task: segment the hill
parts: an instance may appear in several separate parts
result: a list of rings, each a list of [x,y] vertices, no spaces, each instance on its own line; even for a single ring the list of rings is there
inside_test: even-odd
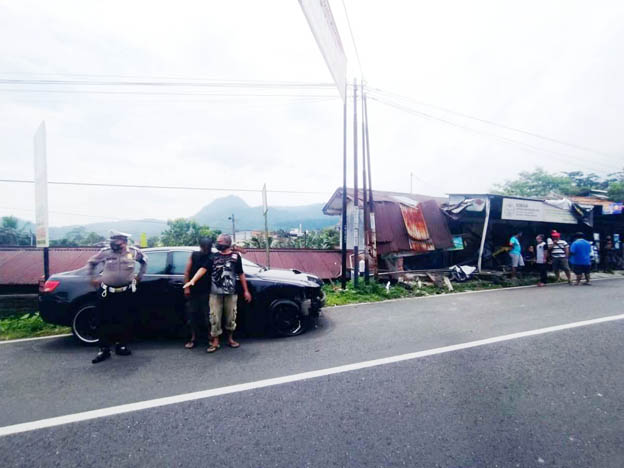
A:
[[[228,217],[235,214],[237,230],[264,230],[264,224],[262,206],[251,207],[243,200],[236,196],[228,196],[214,200],[203,208],[191,218],[204,225],[227,232],[231,231],[231,222]],[[314,230],[336,225],[339,221],[339,217],[333,216],[327,216],[322,213],[323,203],[290,207],[269,207],[269,230],[289,229],[297,227],[301,224],[304,229]],[[83,227],[88,232],[95,232],[103,236],[108,236],[108,230],[113,229],[132,234],[133,238],[138,241],[142,232],[148,237],[160,235],[167,227],[166,220],[148,219],[91,223],[82,225],[52,226],[49,229],[51,240],[63,239],[71,230]],[[35,231],[35,226],[31,221],[19,220],[19,227],[27,231]]]
[[[201,224],[225,231],[231,230],[231,222],[228,217],[235,214],[237,230],[260,230],[264,228],[264,219],[262,206],[251,207],[237,196],[227,196],[216,200],[202,208],[193,218]],[[323,203],[291,207],[269,207],[269,230],[288,229],[298,227],[300,223],[304,229],[321,229],[325,227],[333,226],[339,222],[338,217],[324,215],[322,211]]]

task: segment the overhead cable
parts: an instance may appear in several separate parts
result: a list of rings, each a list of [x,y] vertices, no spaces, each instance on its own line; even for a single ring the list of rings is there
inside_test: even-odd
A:
[[[388,106],[393,107],[404,112],[431,120],[437,121],[475,133],[490,137],[509,144],[522,147],[531,151],[538,152],[544,154],[548,154],[555,158],[569,162],[577,157],[569,154],[561,153],[547,149],[534,146],[528,143],[504,137],[490,132],[486,132],[442,118],[399,104],[387,100],[379,97],[370,96],[371,99]],[[592,166],[590,170],[595,170],[597,166],[601,166],[606,171],[616,172],[617,170],[612,167],[608,167],[590,160]],[[588,170],[590,166],[583,166]]]
[[[53,185],[79,186],[100,187],[130,188],[147,189],[185,190],[204,191],[242,192],[263,193],[263,189],[235,188],[201,187],[183,186],[171,186],[149,185],[118,184],[104,183],[70,182],[64,181],[48,181],[48,184]],[[314,191],[280,190],[266,190],[270,193],[297,194],[321,194],[326,195],[331,192]],[[10,179],[0,179],[0,182],[9,183],[34,183],[34,180]]]
[[[387,96],[411,101],[417,104],[439,110],[469,119],[477,121],[508,130],[524,134],[547,141],[567,146],[584,151],[589,152],[608,157],[614,157],[611,154],[595,149],[568,142],[526,130],[513,127],[486,119],[456,111],[440,106],[423,102],[410,97],[390,92],[378,88],[368,87],[374,92],[379,93]]]

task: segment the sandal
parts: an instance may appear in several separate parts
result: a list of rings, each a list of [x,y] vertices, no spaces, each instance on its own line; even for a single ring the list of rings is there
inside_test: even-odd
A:
[[[207,353],[213,353],[217,351],[220,347],[220,345],[210,345],[206,350]]]
[[[190,350],[194,348],[196,344],[194,340],[191,340],[185,344],[185,348]]]
[[[231,348],[236,348],[240,347],[240,343],[239,343],[235,341],[230,341],[232,342],[228,342],[228,346]]]

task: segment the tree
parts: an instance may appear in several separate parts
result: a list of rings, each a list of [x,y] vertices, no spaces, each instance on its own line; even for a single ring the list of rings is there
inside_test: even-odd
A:
[[[516,180],[509,180],[501,184],[494,185],[494,191],[506,195],[512,195],[530,197],[536,197],[545,196],[552,192],[559,193],[565,195],[570,195],[574,193],[574,181],[568,176],[560,176],[553,174],[547,172],[541,168],[537,168],[532,172],[521,172]]]
[[[158,236],[152,236],[147,239],[147,247],[149,248],[158,246],[160,242],[160,237]]]
[[[6,216],[2,218],[0,226],[0,245],[31,245],[31,234],[24,231],[24,227],[19,228],[19,219],[13,216]]]
[[[106,240],[106,238],[94,232],[89,232],[84,239],[82,245],[95,245],[102,242]]]
[[[212,230],[207,226],[200,225],[195,221],[182,218],[172,220],[168,220],[167,223],[169,227],[162,233],[161,242],[163,246],[194,246],[199,245],[200,239],[206,237],[210,238],[214,241],[221,231],[217,230]]]
[[[604,178],[592,173],[586,174],[581,171],[575,171],[565,172],[561,175],[550,173],[540,167],[531,172],[521,172],[516,180],[509,180],[502,184],[497,184],[493,187],[495,192],[507,195],[542,197],[547,196],[552,192],[564,195],[584,195],[593,190],[606,190],[610,198],[616,201],[621,201],[624,197],[622,192],[624,184],[624,171],[611,174]]]

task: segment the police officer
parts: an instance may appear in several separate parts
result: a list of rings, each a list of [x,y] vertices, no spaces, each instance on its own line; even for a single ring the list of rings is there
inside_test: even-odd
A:
[[[107,359],[111,356],[110,347],[112,343],[116,343],[115,354],[125,356],[132,354],[127,345],[132,321],[131,316],[132,296],[136,291],[138,282],[143,278],[147,265],[147,257],[137,248],[128,246],[129,234],[110,230],[110,247],[104,248],[88,261],[89,275],[93,284],[98,288],[96,314],[97,332],[99,336],[100,350],[91,363],[95,364]],[[95,276],[96,265],[104,262],[104,267],[100,277]],[[140,265],[139,273],[135,276],[134,268],[137,261]]]

